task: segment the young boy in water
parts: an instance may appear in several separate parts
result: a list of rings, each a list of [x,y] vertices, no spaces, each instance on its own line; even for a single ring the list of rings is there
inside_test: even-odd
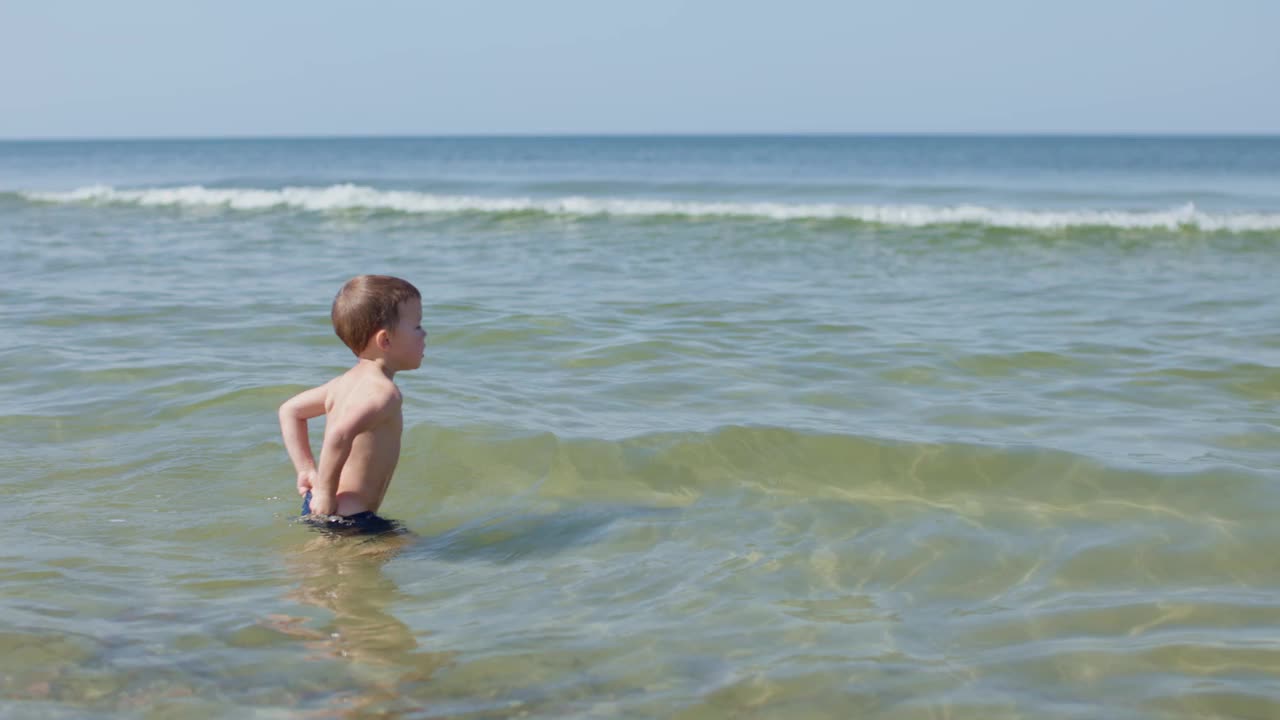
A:
[[[285,447],[296,470],[298,493],[304,495],[302,513],[309,521],[336,530],[377,533],[394,529],[394,525],[376,514],[384,498],[399,457],[402,427],[401,393],[393,381],[396,372],[418,368],[423,360],[426,333],[421,326],[422,314],[421,295],[413,285],[399,278],[377,275],[361,275],[348,281],[334,299],[331,315],[335,332],[358,358],[352,369],[322,385],[302,392],[280,405],[279,416]],[[327,414],[319,468],[314,459],[309,442],[307,419]]]

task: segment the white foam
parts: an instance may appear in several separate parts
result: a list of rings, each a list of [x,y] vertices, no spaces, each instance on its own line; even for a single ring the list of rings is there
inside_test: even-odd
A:
[[[237,210],[258,210],[281,207],[310,211],[381,210],[427,214],[472,212],[487,213],[534,212],[560,216],[639,216],[724,217],[799,220],[847,219],[879,224],[914,227],[937,225],[974,224],[1007,228],[1050,229],[1093,226],[1140,229],[1174,229],[1192,227],[1210,231],[1248,232],[1280,229],[1280,213],[1205,213],[1190,204],[1163,210],[1137,211],[1085,209],[1071,210],[1031,210],[964,205],[950,206],[771,203],[767,202],[696,202],[692,201],[574,197],[547,199],[482,197],[385,190],[348,184],[321,187],[287,187],[280,189],[212,189],[199,186],[126,190],[118,190],[108,186],[91,186],[67,192],[30,192],[21,194],[29,200],[59,203],[133,204],[144,206],[221,207]]]

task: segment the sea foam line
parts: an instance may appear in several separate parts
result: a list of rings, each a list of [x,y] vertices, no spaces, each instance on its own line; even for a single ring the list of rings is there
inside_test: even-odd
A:
[[[651,216],[760,218],[774,220],[852,220],[878,224],[917,227],[935,225],[974,224],[1005,228],[1054,229],[1086,226],[1140,229],[1175,229],[1193,227],[1208,231],[1250,232],[1280,229],[1280,213],[1206,213],[1189,204],[1164,210],[1138,211],[1082,209],[1074,210],[1039,210],[985,207],[974,205],[940,206],[918,205],[800,204],[765,202],[702,202],[671,200],[574,197],[542,199],[444,195],[407,191],[382,190],[344,183],[325,187],[287,187],[280,189],[214,189],[201,186],[122,190],[100,185],[64,192],[21,192],[27,200],[58,203],[129,204],[144,206],[221,207],[236,210],[260,210],[281,207],[310,211],[381,210],[427,214],[476,212],[483,213],[534,212],[560,216]]]

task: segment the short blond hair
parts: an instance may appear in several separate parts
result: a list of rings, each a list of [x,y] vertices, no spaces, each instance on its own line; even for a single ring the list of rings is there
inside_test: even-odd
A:
[[[420,291],[410,283],[397,277],[382,275],[361,275],[351,279],[345,283],[334,299],[331,312],[331,318],[336,334],[356,355],[362,353],[375,333],[381,329],[392,329],[399,321],[399,305],[408,300],[421,298]]]

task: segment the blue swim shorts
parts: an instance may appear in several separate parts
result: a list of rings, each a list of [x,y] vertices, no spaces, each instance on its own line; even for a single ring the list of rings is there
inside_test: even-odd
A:
[[[312,515],[310,508],[312,493],[308,491],[303,500],[301,511],[303,521],[314,528],[327,532],[344,535],[378,535],[400,531],[400,525],[395,521],[384,518],[371,511],[366,511],[347,516],[332,515],[325,517]]]

